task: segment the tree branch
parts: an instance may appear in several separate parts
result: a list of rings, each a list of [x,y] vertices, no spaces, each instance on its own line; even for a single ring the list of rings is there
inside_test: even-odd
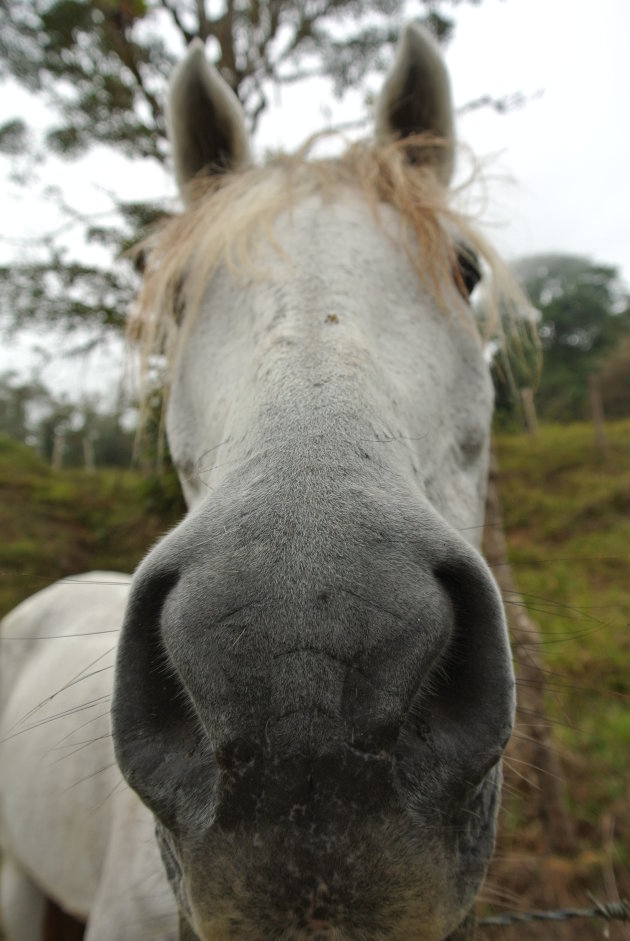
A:
[[[457,109],[457,114],[461,116],[484,107],[490,107],[501,115],[521,107],[530,102],[542,96],[544,91],[541,89],[529,95],[519,92],[513,92],[505,95],[499,98],[494,98],[489,95],[484,95],[476,99],[473,99]]]
[[[130,23],[122,16],[118,14],[106,14],[106,19],[111,31],[111,40],[113,49],[118,56],[123,65],[127,67],[134,77],[138,88],[148,105],[151,112],[156,130],[164,137],[165,133],[162,109],[157,99],[146,86],[139,69],[138,58],[138,49],[134,41],[129,39],[127,33]]]
[[[297,70],[291,73],[281,74],[274,73],[273,80],[279,84],[294,84],[300,81],[307,79],[319,77],[327,73],[323,66],[318,69],[307,69]]]
[[[170,15],[175,25],[179,30],[187,45],[191,43],[195,35],[188,30],[187,30],[180,18],[177,8],[170,5],[167,0],[159,0],[162,6]]]
[[[211,32],[206,10],[205,5],[205,0],[196,0],[199,36],[202,40],[205,43]]]
[[[317,13],[310,16],[303,12],[296,27],[294,35],[285,48],[278,56],[276,60],[275,67],[277,69],[279,65],[288,60],[298,47],[305,39],[313,37],[313,26],[317,18]]]
[[[163,111],[156,97],[146,88],[140,72],[134,50],[130,47],[130,61],[125,63],[132,73],[145,100],[149,106],[155,125],[157,131],[164,137],[166,133],[163,118]]]
[[[257,90],[259,94],[259,99],[258,103],[251,114],[251,121],[252,133],[256,130],[257,123],[260,115],[267,105],[267,99],[261,87],[257,82]]]
[[[220,52],[219,68],[234,91],[238,93],[238,88],[242,80],[242,76],[237,68],[234,44],[234,5],[233,0],[227,0],[226,10],[223,15],[209,23],[209,35],[213,35],[219,41]]]

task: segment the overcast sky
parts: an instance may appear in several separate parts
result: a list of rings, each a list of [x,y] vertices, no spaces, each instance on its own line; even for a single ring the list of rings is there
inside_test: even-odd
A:
[[[576,252],[619,267],[630,284],[630,134],[628,98],[630,94],[630,0],[483,0],[480,6],[459,5],[455,10],[457,33],[446,51],[456,107],[488,93],[497,98],[519,91],[532,98],[526,105],[504,116],[485,109],[460,118],[459,138],[484,161],[489,181],[490,203],[486,215],[493,241],[507,258],[546,251]],[[51,160],[38,168],[41,186],[60,186],[74,205],[90,212],[108,209],[108,190],[128,199],[155,198],[174,193],[173,184],[160,168],[149,164],[131,168],[120,158],[100,150],[78,164]],[[275,92],[271,112],[261,121],[257,144],[260,152],[266,147],[293,148],[332,117],[333,122],[354,118],[360,110],[360,96],[351,96],[342,107],[332,97],[325,82]],[[6,181],[0,193],[0,257],[5,259],[17,251],[22,258],[33,252],[28,240],[59,225],[52,203],[43,203],[35,185],[26,192],[8,178],[21,164],[0,157],[0,172]],[[30,101],[14,83],[6,84],[0,97],[0,122],[22,113],[36,123],[45,121],[45,108]],[[74,368],[74,378],[67,381],[75,393],[94,387],[97,376],[110,373],[113,354],[109,351]],[[63,350],[45,339],[51,362],[41,373],[46,381],[66,384],[67,368],[61,373],[56,364]],[[13,344],[0,346],[0,371],[24,362]]]
[[[481,158],[491,158],[487,163],[492,201],[489,210],[496,246],[509,256],[553,250],[584,254],[619,266],[630,283],[630,52],[630,0],[485,0],[478,6],[462,4],[455,9],[457,24],[454,39],[445,51],[457,107],[489,93],[496,99],[519,91],[532,98],[525,106],[503,116],[486,109],[463,116],[458,123],[459,138]],[[314,109],[304,108],[303,90],[282,91],[282,103],[261,127],[261,137],[271,144],[296,146],[321,119],[316,110],[332,103],[319,96]],[[352,101],[338,112],[351,119]]]

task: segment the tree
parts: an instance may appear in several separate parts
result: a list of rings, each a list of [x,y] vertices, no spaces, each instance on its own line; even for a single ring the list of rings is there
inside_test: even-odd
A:
[[[618,418],[630,416],[630,336],[627,336],[621,343],[606,359],[602,361],[599,373],[601,391],[606,418]]]
[[[253,3],[212,3],[204,0],[6,0],[0,6],[0,56],[5,70],[34,91],[45,92],[61,121],[48,134],[48,145],[65,154],[76,153],[96,142],[117,146],[131,156],[165,158],[165,122],[160,92],[183,46],[198,37],[206,44],[220,72],[238,96],[253,125],[267,104],[268,83],[285,84],[323,73],[332,77],[337,93],[358,85],[369,70],[383,69],[388,47],[396,40],[405,4],[400,0],[259,0]],[[438,4],[423,0],[418,5],[438,37],[446,40],[453,30],[453,21],[437,9]],[[22,125],[14,120],[4,127],[6,146],[15,147]]]
[[[630,297],[621,283],[615,267],[597,263],[581,256],[546,254],[521,259],[515,266],[515,272],[539,315],[537,326],[542,352],[542,370],[536,396],[537,411],[544,419],[565,421],[587,418],[588,412],[588,377],[630,332]],[[499,395],[505,396],[505,386]]]
[[[127,409],[122,398],[113,408],[105,409],[94,400],[86,398],[78,404],[69,400],[67,396],[56,396],[38,380],[23,381],[14,373],[0,374],[0,431],[38,450],[49,463],[55,457],[59,465],[64,467],[107,466],[130,467],[132,459],[136,432],[129,422],[124,420]]]
[[[169,73],[185,46],[196,36],[206,44],[209,56],[241,100],[253,128],[266,105],[271,84],[290,84],[318,74],[331,77],[336,94],[358,87],[368,72],[383,69],[410,6],[402,0],[258,0],[248,3],[231,0],[0,0],[0,76],[10,76],[46,100],[56,121],[46,135],[45,148],[71,159],[96,144],[106,145],[130,157],[165,162],[167,150],[162,94]],[[97,331],[120,327],[138,282],[130,261],[113,266],[76,262],[53,238],[45,245],[42,260],[0,267],[0,310],[16,327],[36,322],[59,323],[72,327],[86,323]],[[66,207],[74,221],[85,224],[85,238],[117,253],[131,244],[160,211],[160,207],[115,204],[115,221],[110,225],[97,225]],[[450,37],[455,23],[443,10],[459,0],[416,0],[412,14],[425,19],[441,41]],[[33,144],[24,121],[15,117],[0,127],[0,151],[15,155]],[[490,103],[505,111],[507,99]]]
[[[0,375],[0,431],[16,439],[29,444],[35,444],[37,440],[34,419],[34,412],[43,406],[45,410],[50,400],[49,392],[40,382],[35,379],[25,381],[18,378],[15,372],[7,372]]]

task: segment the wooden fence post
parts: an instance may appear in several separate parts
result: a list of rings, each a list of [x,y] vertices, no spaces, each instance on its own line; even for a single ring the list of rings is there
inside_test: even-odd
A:
[[[534,399],[534,392],[532,388],[527,387],[520,390],[521,404],[525,421],[526,428],[531,437],[535,437],[537,433],[538,428],[536,411]]]
[[[62,469],[66,442],[65,431],[55,431],[54,435],[51,461],[52,469],[57,471]]]
[[[608,449],[608,443],[605,428],[605,419],[601,389],[600,377],[597,373],[593,373],[588,376],[589,397],[591,410],[595,431],[595,441],[600,451],[605,454]]]

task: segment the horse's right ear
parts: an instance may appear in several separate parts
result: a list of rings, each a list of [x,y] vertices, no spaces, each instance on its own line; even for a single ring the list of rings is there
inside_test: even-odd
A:
[[[215,68],[207,63],[203,43],[196,38],[189,48],[187,55],[175,71],[171,80],[168,107],[169,136],[172,144],[176,178],[183,196],[189,182],[203,171],[209,174],[241,166],[249,161],[249,137],[242,107],[237,97]]]

